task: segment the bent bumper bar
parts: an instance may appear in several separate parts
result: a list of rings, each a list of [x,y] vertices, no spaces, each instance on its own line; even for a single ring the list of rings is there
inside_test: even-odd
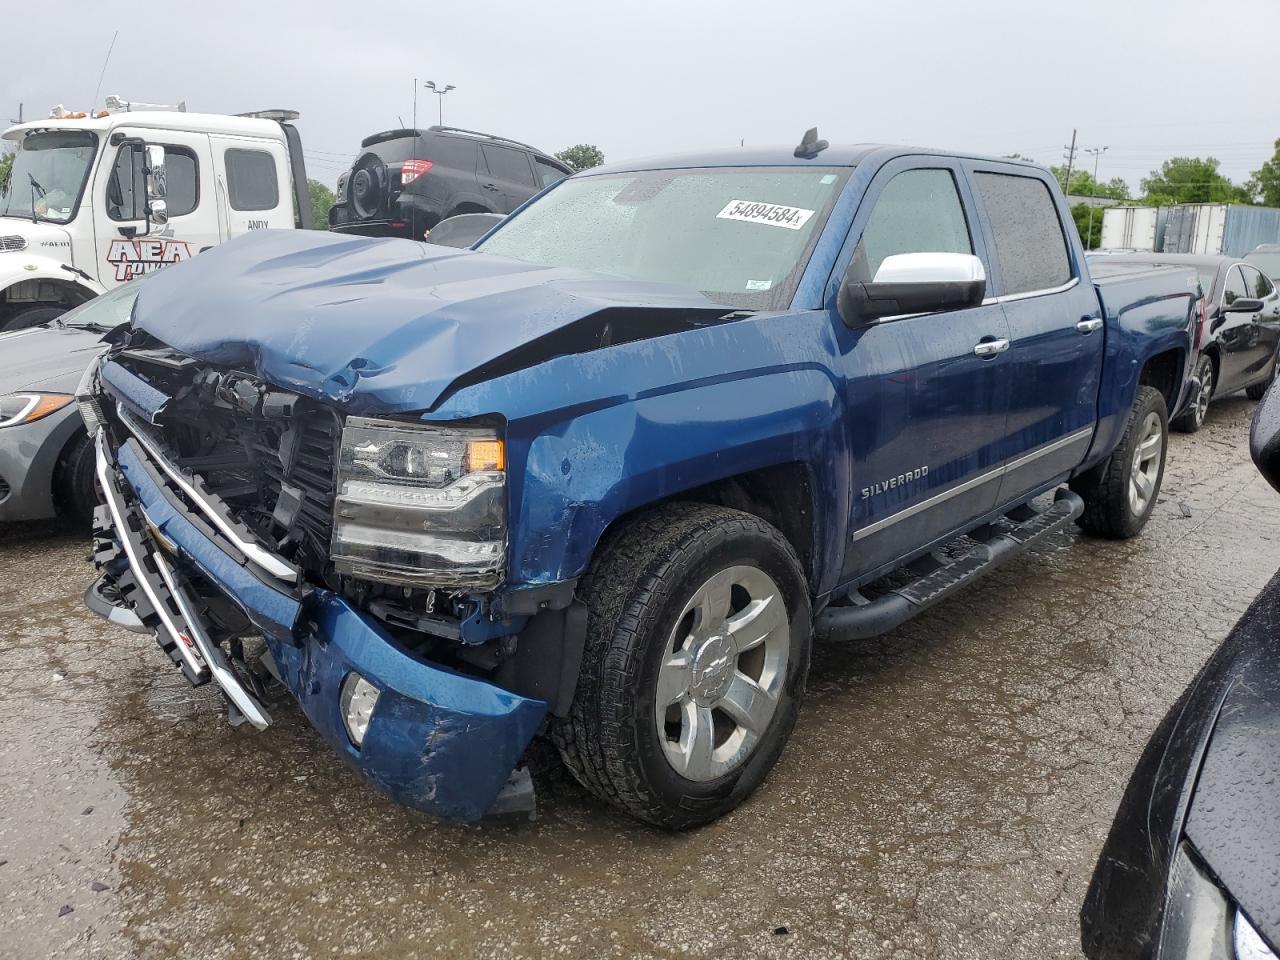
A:
[[[203,665],[237,708],[256,726],[266,726],[271,718],[229,665],[221,648],[207,634],[182,571],[188,564],[262,629],[277,672],[318,732],[362,777],[401,804],[444,818],[473,821],[490,812],[545,714],[546,702],[513,694],[487,682],[419,659],[398,646],[383,629],[336,594],[316,588],[303,596],[258,577],[245,559],[186,507],[134,439],[124,442],[113,459],[102,431],[97,437],[99,478],[116,533],[124,547],[130,569],[156,611],[160,630],[189,651],[182,638],[190,639]],[[350,743],[341,713],[340,692],[343,681],[354,671],[379,689],[380,695],[360,748]],[[172,559],[156,547],[157,539],[172,551]]]

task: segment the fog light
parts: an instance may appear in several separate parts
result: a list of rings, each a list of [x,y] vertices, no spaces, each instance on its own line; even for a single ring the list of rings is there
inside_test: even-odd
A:
[[[372,714],[380,694],[378,689],[358,674],[352,673],[346,677],[341,688],[340,703],[344,724],[350,740],[356,747],[360,747],[366,734]]]

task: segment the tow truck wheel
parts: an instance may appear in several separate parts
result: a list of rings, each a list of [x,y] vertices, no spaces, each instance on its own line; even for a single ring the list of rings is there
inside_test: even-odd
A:
[[[796,552],[776,528],[750,514],[709,504],[670,504],[637,516],[607,537],[579,591],[588,608],[587,644],[570,715],[554,724],[551,734],[568,768],[587,789],[640,820],[679,831],[705,824],[733,809],[759,785],[776,762],[793,727],[808,670],[811,627],[807,585]]]
[[[67,307],[59,305],[50,305],[46,304],[29,307],[18,312],[11,316],[6,322],[0,323],[0,332],[6,332],[19,330],[49,322],[67,311]]]
[[[1140,386],[1131,409],[1124,436],[1115,451],[1102,463],[1071,481],[1071,489],[1085,500],[1085,510],[1077,522],[1087,533],[1112,539],[1125,539],[1135,536],[1145,524],[1157,500],[1163,476],[1168,442],[1168,421],[1166,403],[1160,391],[1150,386]]]

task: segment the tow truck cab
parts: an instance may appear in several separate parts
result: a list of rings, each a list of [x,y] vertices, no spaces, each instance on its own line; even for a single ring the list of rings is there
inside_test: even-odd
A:
[[[236,116],[185,112],[185,104],[172,107],[136,103],[108,96],[107,109],[93,115],[55,108],[47,119],[16,124],[2,134],[16,149],[8,183],[0,194],[0,332],[39,324],[123,282],[183,260],[232,237],[257,229],[310,227],[310,203],[294,111],[272,111]]]

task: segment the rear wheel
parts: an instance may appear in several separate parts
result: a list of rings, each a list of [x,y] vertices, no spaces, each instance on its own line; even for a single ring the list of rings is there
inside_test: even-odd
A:
[[[630,520],[603,544],[579,592],[589,608],[587,645],[570,716],[555,723],[551,734],[571,772],[588,790],[639,819],[671,830],[702,825],[732,810],[761,783],[778,758],[794,724],[808,668],[811,623],[806,580],[795,552],[779,531],[753,515],[710,505],[673,503]]]
[[[1200,429],[1205,420],[1215,384],[1214,377],[1214,367],[1212,359],[1206,355],[1202,355],[1197,363],[1195,374],[1201,384],[1201,389],[1196,401],[1181,415],[1171,425],[1180,432],[1195,433]]]
[[[5,322],[0,325],[0,332],[13,331],[35,326],[49,322],[67,311],[68,306],[44,304],[28,307],[19,311],[13,315]]]
[[[1276,364],[1274,360],[1271,373],[1265,381],[1248,386],[1245,390],[1246,396],[1251,400],[1257,401],[1261,400],[1275,379],[1276,375]]]
[[[1092,535],[1116,539],[1126,539],[1136,535],[1146,523],[1157,500],[1163,476],[1167,448],[1168,428],[1167,410],[1163,395],[1154,387],[1140,386],[1130,413],[1125,433],[1117,449],[1102,463],[1073,480],[1070,488],[1085,500],[1085,510],[1077,523]]]

